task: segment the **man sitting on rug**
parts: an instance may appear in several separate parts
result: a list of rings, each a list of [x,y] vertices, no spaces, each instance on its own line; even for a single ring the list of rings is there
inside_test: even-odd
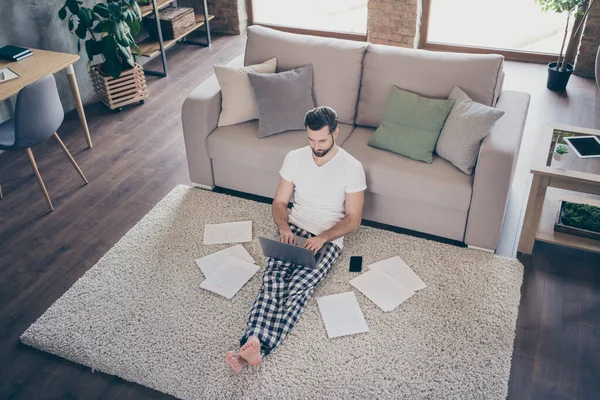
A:
[[[272,206],[273,218],[279,229],[279,238],[282,242],[296,244],[295,236],[309,238],[303,245],[319,256],[324,253],[316,269],[269,258],[263,274],[260,292],[254,302],[247,319],[247,330],[240,340],[240,353],[227,352],[226,360],[236,374],[248,365],[257,366],[277,346],[292,329],[320,281],[327,275],[335,261],[339,258],[343,245],[343,236],[358,228],[361,222],[366,185],[365,174],[361,163],[337,145],[335,141],[339,133],[337,113],[329,107],[318,107],[306,113],[305,120],[309,146],[288,152],[280,172],[281,177]],[[293,193],[295,197],[295,203],[288,217],[287,207]]]

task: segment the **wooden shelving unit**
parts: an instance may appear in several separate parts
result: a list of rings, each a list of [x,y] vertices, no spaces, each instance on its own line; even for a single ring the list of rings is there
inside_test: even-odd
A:
[[[149,4],[144,6],[140,6],[141,13],[143,18],[144,17],[149,15],[153,12],[153,8],[151,0]],[[156,3],[157,9],[160,10],[172,4],[172,3],[176,1],[177,0],[157,0]]]
[[[138,44],[141,50],[144,57],[154,57],[159,54],[161,50],[159,42],[151,38],[147,38]],[[205,24],[203,15],[196,15],[196,24],[183,34],[173,39],[163,41],[163,45],[164,49],[167,49],[180,40]],[[209,21],[215,17],[211,15],[209,17]]]
[[[190,44],[194,45],[207,46],[211,46],[211,38],[209,25],[209,21],[213,19],[214,15],[208,15],[207,0],[203,0],[203,14],[194,16],[196,23],[187,31],[183,34],[173,39],[167,40],[163,39],[158,11],[172,5],[177,6],[177,0],[150,0],[150,4],[140,7],[142,18],[154,13],[155,20],[157,25],[158,40],[149,37],[138,43],[143,57],[153,58],[160,54],[162,59],[163,71],[144,70],[146,74],[166,77],[168,74],[168,69],[166,55],[166,50],[176,43]],[[188,40],[187,36],[204,25],[206,34],[206,42]]]

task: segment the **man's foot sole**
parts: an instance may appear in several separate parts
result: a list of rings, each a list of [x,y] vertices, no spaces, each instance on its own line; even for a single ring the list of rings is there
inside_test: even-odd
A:
[[[254,366],[258,365],[262,362],[260,350],[261,348],[259,339],[255,337],[250,337],[246,343],[241,347],[240,351],[240,355],[249,365]]]

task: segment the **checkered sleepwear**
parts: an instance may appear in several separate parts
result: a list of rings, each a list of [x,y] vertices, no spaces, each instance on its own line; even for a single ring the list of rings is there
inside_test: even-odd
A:
[[[264,358],[278,345],[293,328],[307,303],[319,283],[329,272],[333,264],[339,257],[341,253],[340,247],[328,241],[319,251],[316,255],[317,259],[324,251],[325,254],[315,269],[269,258],[262,276],[262,283],[260,292],[253,304],[247,319],[247,330],[240,340],[240,346],[244,345],[250,336],[257,336],[261,343],[261,354]],[[309,238],[315,235],[290,223],[291,231],[296,235]]]

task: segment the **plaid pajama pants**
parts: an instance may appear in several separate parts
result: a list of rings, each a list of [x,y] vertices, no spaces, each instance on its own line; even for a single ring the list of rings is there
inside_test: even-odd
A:
[[[333,264],[340,257],[341,249],[336,245],[327,241],[316,255],[317,259],[324,252],[322,259],[315,269],[270,258],[263,273],[261,289],[250,310],[247,321],[247,330],[240,340],[240,346],[244,345],[250,336],[256,336],[261,342],[261,354],[264,358],[278,345],[293,328],[316,287],[329,272]],[[290,223],[291,231],[296,235],[309,238],[315,235]]]

